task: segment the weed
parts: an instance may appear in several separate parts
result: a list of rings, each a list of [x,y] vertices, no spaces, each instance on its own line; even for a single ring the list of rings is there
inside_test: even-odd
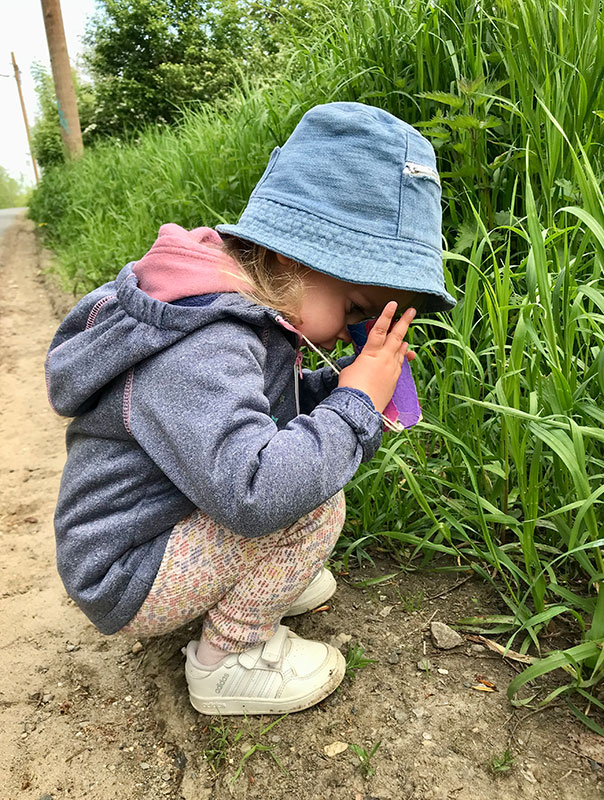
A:
[[[423,591],[420,590],[411,594],[407,595],[402,594],[398,587],[395,587],[395,591],[399,599],[399,602],[407,613],[414,613],[422,609],[424,601],[424,596]]]
[[[239,777],[247,761],[256,754],[261,753],[267,753],[273,760],[279,769],[283,774],[287,774],[287,772],[277,757],[274,752],[275,745],[268,745],[261,742],[260,738],[266,734],[271,730],[288,715],[285,714],[265,726],[260,728],[256,733],[252,732],[252,735],[255,740],[243,755],[231,780],[231,783],[235,783]],[[251,733],[251,727],[246,717],[245,721]]]
[[[372,764],[372,760],[381,744],[381,739],[375,744],[368,753],[362,746],[354,744],[350,744],[350,748],[356,755],[359,761],[359,769],[365,778],[368,779],[376,773],[376,767]]]
[[[244,720],[244,728],[239,728],[234,724],[229,726],[222,717],[213,720],[208,727],[208,740],[202,752],[203,758],[216,776],[225,763],[233,763],[233,759],[229,755],[233,746],[241,742],[245,736],[250,740],[250,745],[239,761],[230,783],[236,782],[248,760],[258,753],[268,753],[272,758],[282,773],[288,774],[274,752],[274,745],[264,744],[261,739],[288,715],[286,714],[255,731],[246,716]]]
[[[514,764],[514,757],[508,748],[500,755],[494,754],[489,762],[489,769],[494,774],[503,774],[508,772]]]
[[[233,731],[225,722],[224,717],[219,717],[217,721],[212,721],[208,727],[208,740],[202,752],[202,757],[208,764],[214,774],[217,774],[223,763],[226,761],[230,747],[241,739],[243,733],[238,730]]]
[[[377,663],[373,660],[365,657],[363,648],[360,645],[356,644],[349,647],[346,656],[346,666],[345,677],[354,678],[356,672],[365,668],[371,664]]]

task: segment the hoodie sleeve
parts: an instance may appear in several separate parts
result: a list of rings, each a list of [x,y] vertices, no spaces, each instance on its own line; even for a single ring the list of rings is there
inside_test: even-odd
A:
[[[352,478],[361,461],[373,457],[381,441],[381,419],[364,393],[344,388],[335,389],[307,415],[301,414],[280,431],[271,418],[269,403],[264,393],[264,364],[267,353],[258,336],[244,324],[221,320],[192,334],[135,369],[131,383],[127,424],[136,440],[172,482],[202,511],[238,534],[248,537],[262,536],[291,524],[339,491]]]
[[[303,378],[300,383],[300,400],[302,413],[311,413],[315,406],[326,398],[337,386],[338,380],[338,376],[330,366],[326,366],[316,370],[303,369]],[[339,370],[343,369],[354,361],[355,355],[350,355],[342,357],[335,362]]]

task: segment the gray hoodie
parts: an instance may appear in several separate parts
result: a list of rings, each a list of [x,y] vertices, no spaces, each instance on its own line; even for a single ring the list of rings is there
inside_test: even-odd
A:
[[[373,457],[381,441],[381,420],[368,397],[355,389],[337,388],[337,378],[329,367],[313,372],[305,370],[300,385],[300,415],[293,402],[298,341],[273,309],[252,303],[234,291],[205,293],[202,287],[221,285],[211,254],[219,240],[216,233],[203,228],[189,233],[173,225],[162,227],[158,241],[143,260],[126,265],[115,279],[84,297],[62,323],[53,340],[45,365],[50,403],[59,414],[74,417],[67,431],[67,456],[55,517],[58,569],[68,593],[103,633],[112,634],[129,622],[141,606],[152,585],[173,526],[197,508],[240,536],[259,537],[289,525],[343,488],[363,461]],[[192,268],[215,277],[191,282]],[[174,251],[160,245],[168,227]],[[155,295],[142,291],[139,281]]]

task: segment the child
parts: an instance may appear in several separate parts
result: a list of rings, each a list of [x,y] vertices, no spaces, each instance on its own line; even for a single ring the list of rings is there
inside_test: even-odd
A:
[[[280,714],[309,707],[333,691],[344,676],[344,660],[337,648],[297,637],[279,620],[315,607],[333,594],[336,582],[324,565],[341,531],[345,516],[343,489],[362,461],[372,458],[381,442],[381,418],[409,353],[404,338],[419,301],[426,312],[451,308],[455,303],[443,286],[440,232],[440,186],[432,146],[411,127],[382,110],[355,103],[332,103],[310,109],[281,150],[277,147],[238,224],[191,231],[165,224],[150,252],[82,300],[60,326],[46,359],[50,401],[59,414],[75,417],[67,431],[67,457],[55,516],[58,568],[68,592],[102,633],[162,634],[203,616],[201,640],[187,645],[186,672],[192,705],[203,714]],[[340,360],[338,376],[329,366],[314,372],[300,370],[300,338],[330,350],[338,340],[350,341],[347,325],[379,317],[360,356]],[[407,310],[393,323],[397,305]]]

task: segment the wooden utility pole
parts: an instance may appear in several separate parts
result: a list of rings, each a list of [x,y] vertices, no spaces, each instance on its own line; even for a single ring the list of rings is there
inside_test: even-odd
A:
[[[62,137],[68,157],[77,158],[83,154],[83,145],[75,92],[68,54],[60,5],[60,0],[41,0],[54,83]]]
[[[36,160],[33,153],[29,126],[21,87],[20,74],[15,58],[14,52],[11,53],[12,62],[22,111],[27,137],[32,164],[35,176],[36,183],[39,183],[39,177]]]

